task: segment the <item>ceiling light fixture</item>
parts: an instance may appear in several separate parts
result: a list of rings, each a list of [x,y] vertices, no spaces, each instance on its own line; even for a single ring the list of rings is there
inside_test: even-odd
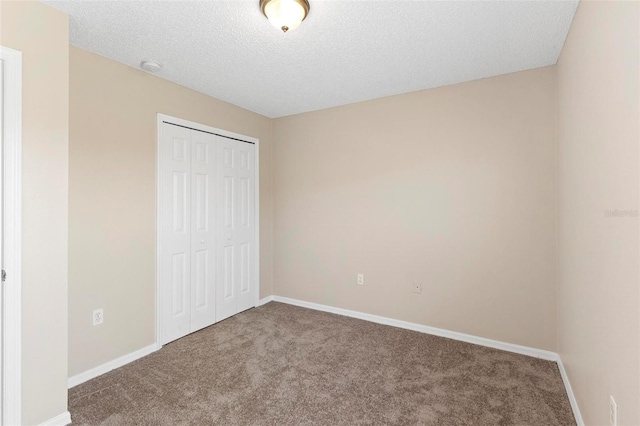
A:
[[[260,0],[260,7],[263,13],[268,19],[274,27],[280,29],[284,32],[297,28],[308,15],[310,8],[308,0]]]

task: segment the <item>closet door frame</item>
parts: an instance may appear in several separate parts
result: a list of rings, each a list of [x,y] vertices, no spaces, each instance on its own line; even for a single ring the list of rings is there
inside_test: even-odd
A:
[[[255,145],[255,250],[256,254],[254,258],[256,275],[255,284],[254,306],[258,307],[260,290],[260,235],[259,170],[259,162],[260,148],[259,139],[216,128],[182,119],[164,114],[158,113],[157,118],[156,147],[156,296],[155,300],[156,320],[156,331],[155,336],[157,349],[162,348],[162,324],[161,311],[162,303],[161,281],[162,273],[161,262],[163,249],[162,244],[163,240],[162,235],[162,189],[161,185],[162,167],[161,147],[163,132],[163,124],[166,123],[181,126],[251,143]]]

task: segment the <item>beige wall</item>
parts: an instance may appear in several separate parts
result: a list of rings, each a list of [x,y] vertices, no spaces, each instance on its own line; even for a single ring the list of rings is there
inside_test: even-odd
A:
[[[68,16],[38,2],[5,2],[0,3],[0,45],[22,51],[23,104],[22,177],[23,181],[22,248],[22,391],[23,405],[22,422],[26,425],[38,424],[67,411],[67,208],[68,136]]]
[[[272,123],[269,119],[77,48],[70,47],[70,117],[69,252],[69,375],[75,375],[155,342],[155,318],[156,188],[156,113],[162,113],[250,136],[260,138],[261,297],[272,294],[272,186],[271,181]],[[92,327],[91,310],[104,307],[105,324],[100,327]]]
[[[555,300],[556,218],[555,68],[549,67],[277,119],[274,126],[274,229],[275,237],[274,292],[278,295],[370,313],[547,350],[556,350],[556,304]],[[422,283],[422,294],[412,293],[412,282]],[[356,274],[365,274],[365,286],[356,285]]]
[[[639,4],[635,2],[581,2],[558,64],[559,108],[559,279],[558,316],[559,350],[585,421],[589,425],[609,425],[609,394],[619,402],[619,425],[640,425],[640,401],[639,230],[638,217],[605,217],[605,210],[639,209],[639,77]]]

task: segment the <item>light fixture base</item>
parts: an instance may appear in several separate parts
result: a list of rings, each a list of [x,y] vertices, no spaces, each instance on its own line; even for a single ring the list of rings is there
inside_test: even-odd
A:
[[[305,15],[303,19],[304,20],[308,16],[310,9],[310,5],[308,1],[309,0],[294,0],[298,3],[303,7],[305,11]],[[262,12],[265,17],[269,18],[265,12],[265,8],[267,4],[271,2],[273,0],[260,0],[260,7]]]
[[[308,0],[259,0],[260,7],[263,14],[275,27],[280,29],[285,33],[292,29],[295,29],[301,22],[305,20],[309,13],[310,9],[310,5]],[[303,14],[301,20],[291,22],[285,21],[283,22],[277,18],[281,17],[276,12],[275,16],[269,16],[267,11],[268,7],[272,3],[276,4],[281,3],[275,7],[283,7],[282,3],[295,4],[301,8],[302,8]],[[273,9],[270,14],[273,14]]]

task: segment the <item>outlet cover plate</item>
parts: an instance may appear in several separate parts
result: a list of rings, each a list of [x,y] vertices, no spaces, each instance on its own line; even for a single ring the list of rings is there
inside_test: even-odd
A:
[[[422,286],[421,283],[414,283],[413,286],[413,292],[417,294],[421,294],[422,290]]]
[[[102,307],[101,309],[93,310],[93,326],[101,325],[104,321],[104,315]]]

